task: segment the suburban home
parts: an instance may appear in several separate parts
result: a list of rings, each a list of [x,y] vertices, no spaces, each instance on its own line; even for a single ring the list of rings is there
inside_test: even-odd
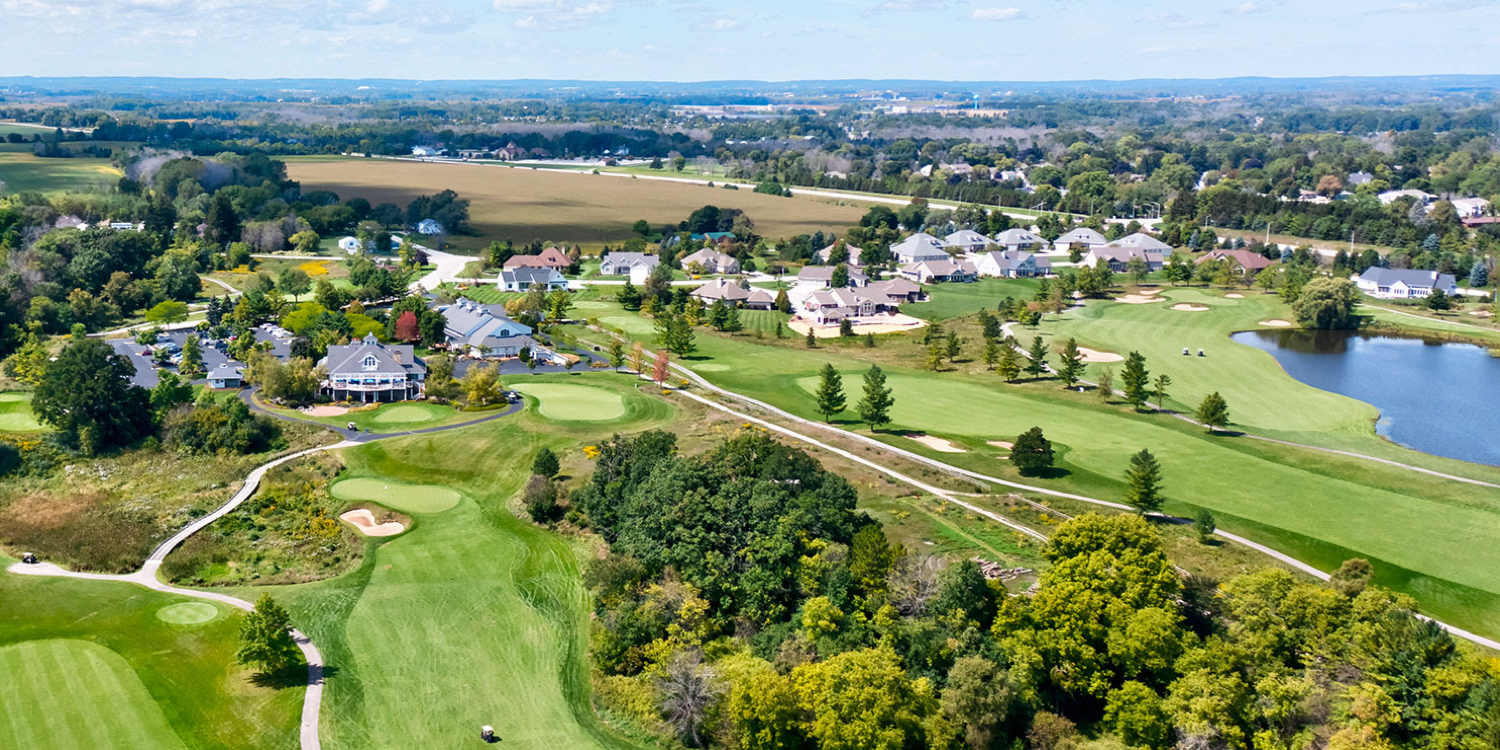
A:
[[[442,234],[444,230],[443,226],[435,220],[431,219],[423,219],[415,225],[418,233],[425,235],[435,235]]]
[[[825,287],[830,286],[836,266],[828,266],[805,266],[799,270],[797,277],[797,284],[810,284]],[[846,267],[849,287],[859,287],[867,285],[869,281],[868,276],[858,269]]]
[[[907,279],[896,278],[871,283],[859,291],[888,310],[894,311],[899,305],[921,301],[924,297],[921,286]]]
[[[978,252],[983,250],[992,243],[989,237],[972,230],[965,229],[949,234],[943,239],[947,248],[954,249],[961,253]]]
[[[746,302],[750,295],[750,289],[741,286],[739,282],[723,279],[715,279],[689,293],[690,297],[701,300],[705,305],[710,305],[721,300],[727,302],[736,304]]]
[[[532,329],[509,318],[501,305],[484,305],[468,299],[461,299],[455,303],[436,308],[445,318],[444,336],[449,350],[456,353],[476,352],[483,356],[492,356],[506,358],[519,356],[520,349],[529,348],[534,352],[542,348],[531,337]]]
[[[359,253],[362,247],[361,241],[355,237],[351,236],[346,236],[338,241],[338,248],[350,255],[355,255]]]
[[[1058,237],[1052,244],[1053,250],[1060,253],[1069,252],[1075,248],[1085,253],[1094,248],[1108,243],[1105,236],[1096,230],[1086,227],[1078,227]]]
[[[1134,258],[1144,259],[1149,273],[1161,270],[1165,264],[1164,256],[1158,253],[1151,253],[1137,248],[1106,245],[1090,250],[1079,263],[1083,266],[1094,267],[1104,262],[1112,272],[1123,273],[1128,270],[1129,262]]]
[[[774,308],[776,296],[767,290],[753,287],[749,291],[747,297],[742,304],[746,309],[761,310],[769,310]]]
[[[717,274],[738,274],[741,270],[740,263],[731,256],[712,248],[704,248],[683,258],[681,264],[683,270],[689,270],[695,267],[700,268],[704,273]]]
[[[648,274],[660,264],[660,257],[638,252],[610,252],[603,256],[600,268],[600,275],[615,275],[630,276],[635,268],[644,268]]]
[[[1364,171],[1357,171],[1348,174],[1345,181],[1345,186],[1355,187],[1372,182],[1375,178],[1374,174]]]
[[[1046,276],[1051,270],[1051,262],[1047,258],[1023,251],[991,251],[972,256],[975,269],[980,276],[1010,278],[1033,277]]]
[[[319,363],[327,374],[321,385],[321,393],[337,401],[350,400],[365,403],[409,400],[421,397],[427,369],[424,362],[415,356],[411,345],[383,345],[371,333],[358,343],[330,346],[325,357]]]
[[[514,142],[509,142],[506,147],[496,150],[495,155],[496,159],[504,161],[512,161],[525,158],[527,154],[526,150],[521,148]]]
[[[555,247],[548,247],[536,255],[515,255],[505,261],[503,267],[507,269],[524,268],[552,268],[563,272],[572,265],[571,259],[559,249]]]
[[[943,242],[935,237],[925,233],[916,233],[889,249],[899,265],[906,265],[931,260],[949,260],[952,256],[947,251]]]
[[[1456,293],[1456,280],[1453,275],[1424,270],[1380,268],[1372,266],[1355,278],[1356,285],[1361,291],[1381,299],[1405,299],[1424,298],[1430,295],[1435,288],[1450,296]]]
[[[901,276],[919,283],[964,282],[972,282],[978,279],[978,273],[973,263],[966,261],[940,260],[930,260],[909,264],[900,268],[898,272]]]
[[[501,292],[524,292],[536,287],[549,291],[567,288],[567,280],[560,272],[553,268],[541,268],[524,267],[502,269],[497,282]]]
[[[862,252],[861,248],[845,244],[845,247],[848,253],[848,259],[847,264],[851,267],[859,267],[863,265],[860,259]],[[829,264],[834,249],[838,243],[834,243],[818,251],[816,255],[820,263]]]
[[[714,244],[723,244],[733,242],[736,238],[733,232],[708,232],[704,233],[691,233],[689,237],[694,241],[706,242]]]
[[[1224,250],[1216,249],[1206,253],[1198,258],[1194,263],[1199,264],[1212,260],[1220,260],[1227,261],[1232,267],[1237,268],[1242,275],[1252,276],[1274,264],[1275,262],[1257,253],[1247,250]]]
[[[239,388],[243,386],[243,367],[237,363],[229,362],[223,362],[208,372],[207,377],[209,388],[220,389]]]
[[[1148,234],[1138,232],[1105,244],[1106,247],[1129,248],[1139,249],[1151,255],[1170,256],[1173,251],[1171,246]]]
[[[1461,219],[1482,217],[1490,207],[1489,201],[1482,198],[1460,198],[1449,201],[1454,207],[1456,215]]]
[[[1383,205],[1388,205],[1402,198],[1410,197],[1422,204],[1430,204],[1436,200],[1437,196],[1420,190],[1410,189],[1403,190],[1392,190],[1377,194],[1377,197]]]
[[[880,311],[884,306],[858,291],[847,289],[826,289],[815,292],[803,300],[802,305],[805,317],[817,323],[826,325],[839,322],[846,318],[869,317]]]
[[[1011,228],[996,235],[994,243],[1011,252],[1022,251],[1030,252],[1045,248],[1047,244],[1045,239],[1027,230],[1019,228]]]
[[[440,150],[435,147],[429,146],[414,146],[411,150],[411,155],[415,157],[434,157],[440,155]]]

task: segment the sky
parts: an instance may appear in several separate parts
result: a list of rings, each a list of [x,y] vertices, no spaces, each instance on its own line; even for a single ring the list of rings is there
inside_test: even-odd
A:
[[[1096,79],[1500,73],[1500,0],[1142,0],[1122,2],[1087,0],[762,0],[736,3],[685,0],[0,0],[0,75],[276,78],[555,79],[690,81],[724,79],[783,80],[857,78],[1018,81]]]

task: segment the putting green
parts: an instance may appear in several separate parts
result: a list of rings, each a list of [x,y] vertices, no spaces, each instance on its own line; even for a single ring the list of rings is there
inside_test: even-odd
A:
[[[220,612],[219,607],[207,602],[196,601],[192,602],[184,602],[168,605],[158,610],[156,614],[159,619],[170,624],[181,625],[197,625],[209,622],[217,618]]]
[[[351,502],[370,501],[402,512],[421,513],[436,513],[453,508],[460,500],[459,493],[449,488],[433,485],[406,484],[370,478],[355,478],[336,482],[330,490],[334,497]]]
[[[36,420],[31,409],[31,394],[18,392],[0,393],[0,431],[19,432],[31,432],[43,430],[44,426]]]
[[[598,422],[615,420],[626,416],[626,406],[620,394],[601,388],[583,385],[546,383],[524,383],[513,386],[515,390],[538,399],[542,416],[561,421],[583,421]]]
[[[133,668],[122,656],[102,645],[75,639],[53,639],[27,642],[0,648],[0,674],[13,676],[0,694],[0,746],[33,750],[67,750],[86,747],[106,747],[119,750],[169,750],[185,747]]]
[[[407,423],[427,421],[434,418],[434,414],[423,406],[406,404],[385,409],[379,412],[372,420],[376,423],[382,424],[397,423]]]

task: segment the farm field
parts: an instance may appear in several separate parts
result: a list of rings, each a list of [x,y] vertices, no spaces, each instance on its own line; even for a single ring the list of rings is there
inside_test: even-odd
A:
[[[539,748],[630,747],[598,724],[588,704],[587,648],[588,596],[580,575],[580,554],[562,538],[517,517],[506,505],[525,481],[534,452],[544,446],[577,457],[581,443],[605,439],[611,433],[664,425],[675,413],[667,403],[636,394],[631,379],[599,376],[588,385],[640,404],[626,418],[600,423],[553,422],[531,412],[453,431],[381,441],[344,451],[346,467],[336,488],[353,483],[354,497],[381,502],[375,495],[399,484],[426,488],[438,481],[457,503],[429,503],[407,507],[417,524],[409,532],[386,543],[372,542],[361,570],[323,582],[273,589],[338,671],[328,681],[323,710],[322,745],[329,750],[367,748],[458,747],[472,741],[479,724],[493,725],[508,747]],[[537,376],[535,383],[572,384],[567,376]]]
[[[31,406],[31,394],[24,392],[0,392],[0,432],[17,432],[21,433],[42,431],[46,427],[35,419]]]
[[[707,204],[744,209],[762,236],[783,237],[820,230],[841,232],[858,222],[865,210],[854,206],[835,206],[811,200],[779,198],[742,189],[734,191],[704,186],[600,176],[577,172],[349,158],[335,161],[287,159],[289,177],[301,182],[304,190],[331,190],[344,199],[360,196],[374,203],[391,202],[404,206],[418,196],[450,188],[471,201],[471,223],[478,236],[457,236],[449,239],[459,247],[480,248],[492,240],[543,241],[589,245],[608,242],[620,242],[632,236],[631,223],[642,218],[655,227],[683,220],[694,210]]]
[[[718,385],[771,403],[807,418],[819,419],[812,394],[818,368],[829,362],[842,372],[851,406],[859,398],[860,376],[874,357],[886,368],[896,397],[893,426],[876,436],[892,444],[991,475],[1016,479],[1012,468],[983,447],[988,440],[1010,440],[1031,426],[1041,426],[1055,445],[1064,473],[1039,485],[1114,500],[1123,499],[1123,472],[1131,453],[1149,447],[1165,464],[1169,511],[1188,516],[1201,507],[1212,510],[1223,527],[1304,557],[1329,570],[1351,555],[1371,558],[1384,582],[1418,596],[1427,611],[1490,635],[1500,633],[1500,587],[1487,572],[1500,558],[1479,560],[1500,545],[1500,491],[1421,475],[1363,460],[1227,436],[1209,436],[1201,429],[1169,417],[1098,404],[1093,394],[1063,393],[1055,381],[1009,387],[979,366],[968,371],[935,373],[913,368],[922,358],[914,336],[886,336],[876,350],[827,346],[809,351],[793,340],[780,343],[699,333],[698,352],[684,363]],[[1235,424],[1314,442],[1322,435],[1333,446],[1488,480],[1500,480],[1496,470],[1418,453],[1383,441],[1373,433],[1373,407],[1300,384],[1284,374],[1269,355],[1232,343],[1226,336],[1277,310],[1275,298],[1256,299],[1255,294],[1201,314],[1169,310],[1170,304],[1132,305],[1096,301],[1040,328],[1053,338],[1072,324],[1083,343],[1122,353],[1160,341],[1147,355],[1149,368],[1173,375],[1173,392],[1193,406],[1210,385],[1225,393]],[[965,453],[938,453],[903,435],[914,431],[952,439],[968,449]],[[1213,303],[1216,292],[1186,289],[1167,292],[1174,301]],[[1200,340],[1211,355],[1203,359],[1180,357],[1183,338]],[[835,420],[858,430],[852,408]],[[1018,327],[1016,334],[1029,343],[1032,332]],[[634,333],[650,346],[651,333]],[[1448,552],[1459,548],[1469,551],[1461,558]]]
[[[251,672],[233,664],[241,615],[226,608],[118,583],[0,575],[0,641],[0,673],[11,678],[0,696],[0,747],[34,750],[71,750],[82,747],[105,747],[132,750],[197,750],[201,748],[250,747],[286,750],[297,748],[297,731],[303,688],[258,684]],[[179,616],[183,604],[213,609],[212,618]],[[0,569],[15,561],[0,555]]]
[[[17,144],[0,150],[0,181],[5,185],[0,194],[13,194],[32,191],[48,194],[76,191],[86,191],[96,188],[112,187],[123,174],[106,159],[82,157],[68,158],[41,158],[32,154],[29,145]]]

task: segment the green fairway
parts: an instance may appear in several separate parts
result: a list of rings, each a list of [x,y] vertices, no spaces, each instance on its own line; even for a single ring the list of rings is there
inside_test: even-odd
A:
[[[94,748],[217,750],[223,748],[297,749],[297,735],[303,687],[258,685],[252,672],[233,663],[242,616],[236,611],[123,583],[0,574],[0,673],[6,682],[0,690],[0,747],[30,750],[72,750]],[[212,617],[189,626],[164,622],[161,614],[180,615],[183,608],[207,607]],[[0,555],[0,569],[14,562]]]
[[[431,421],[441,418],[441,414],[434,414],[435,409],[424,405],[404,404],[381,410],[372,420],[377,424],[402,424]]]
[[[0,648],[0,673],[10,676],[6,690],[0,693],[0,738],[10,738],[3,746],[33,750],[71,750],[87,746],[148,750],[186,747],[170,729],[162,712],[129,664],[108,648],[80,640],[53,639],[34,641]]]
[[[333,485],[330,491],[337,498],[353,502],[370,501],[402,512],[419,513],[437,513],[451,509],[459,503],[460,494],[444,486],[393,482],[372,478],[354,478],[341,480]]]
[[[591,386],[560,383],[519,383],[513,389],[539,400],[539,413],[550,419],[564,421],[602,422],[616,420],[626,415],[625,399],[617,392]]]
[[[601,324],[622,330],[629,334],[649,336],[654,333],[654,327],[651,321],[635,314],[615,315],[601,316],[599,320]]]
[[[450,405],[422,402],[396,402],[364,407],[356,405],[345,414],[335,416],[315,417],[301,411],[281,407],[259,400],[258,405],[272,412],[308,422],[342,428],[353,422],[356,428],[380,433],[385,432],[414,430],[465,423],[481,419],[505,408],[504,404],[470,410],[462,410]]]
[[[587,657],[589,606],[579,567],[584,550],[571,548],[565,539],[514,516],[505,506],[525,482],[535,452],[545,445],[565,456],[618,430],[635,430],[666,423],[675,413],[667,403],[652,399],[636,421],[602,428],[576,423],[549,423],[530,413],[451,431],[382,441],[346,450],[345,484],[362,479],[383,486],[416,485],[440,478],[462,497],[448,512],[426,516],[409,533],[385,543],[374,543],[361,570],[332,580],[282,589],[279,595],[338,672],[328,682],[321,729],[326,750],[468,746],[483,723],[494,726],[508,748],[630,748],[600,726],[590,708]],[[632,383],[622,376],[597,387],[630,395]]]
[[[216,619],[220,613],[219,607],[213,603],[201,601],[192,601],[168,605],[157,611],[157,617],[164,622],[177,625],[200,625]]]
[[[17,432],[33,432],[45,429],[44,425],[36,420],[31,408],[31,394],[22,392],[2,392],[0,396],[0,431]]]
[[[981,309],[995,310],[998,303],[1007,296],[1022,300],[1032,299],[1037,287],[1037,281],[1017,279],[985,278],[972,283],[957,283],[929,284],[925,288],[931,298],[927,301],[903,306],[900,312],[931,321],[941,321],[965,315],[975,314]]]

